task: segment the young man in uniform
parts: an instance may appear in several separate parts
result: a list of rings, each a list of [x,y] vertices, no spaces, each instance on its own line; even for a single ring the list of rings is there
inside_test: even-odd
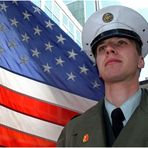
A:
[[[122,6],[111,6],[102,9],[96,12],[89,18],[84,27],[82,35],[83,48],[94,62],[96,62],[101,77],[104,81],[105,87],[105,98],[103,99],[97,104],[83,114],[71,120],[63,130],[57,142],[57,146],[67,147],[69,146],[73,147],[75,146],[80,147],[87,146],[85,147],[102,146],[148,146],[148,91],[140,88],[139,83],[140,70],[144,67],[144,58],[148,52],[148,24],[144,18],[137,12],[129,8]]]

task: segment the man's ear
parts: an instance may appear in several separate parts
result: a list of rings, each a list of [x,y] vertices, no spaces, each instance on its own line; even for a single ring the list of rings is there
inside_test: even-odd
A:
[[[141,56],[139,57],[138,68],[142,69],[140,68],[144,68],[145,62],[144,61],[144,57]]]

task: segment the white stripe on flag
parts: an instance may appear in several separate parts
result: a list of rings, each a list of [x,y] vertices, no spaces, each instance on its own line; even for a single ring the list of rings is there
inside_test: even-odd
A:
[[[54,124],[44,121],[34,118],[21,114],[11,110],[4,107],[0,106],[0,114],[4,115],[5,116],[0,116],[0,124],[2,124],[4,125],[12,128],[29,134],[34,135],[47,139],[55,141],[57,141],[58,138],[63,128],[64,127]]]
[[[91,107],[96,104],[96,101],[91,100],[74,94],[67,92],[51,86],[35,81],[30,79],[13,73],[4,69],[1,69],[0,74],[1,75],[0,84],[1,84],[6,87],[21,93],[47,102],[58,105],[58,106],[81,113],[82,113]]]

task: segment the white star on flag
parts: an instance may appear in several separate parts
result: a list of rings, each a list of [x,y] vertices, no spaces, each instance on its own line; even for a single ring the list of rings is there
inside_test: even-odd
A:
[[[40,57],[39,56],[39,54],[41,54],[37,49],[37,48],[33,50],[32,51],[32,56]]]
[[[84,64],[81,68],[81,66],[79,67],[80,69],[80,73],[82,73],[87,74],[87,73],[89,69],[85,67],[85,66]]]
[[[3,1],[3,4],[0,4],[1,8],[0,9],[6,11],[4,12],[8,11],[6,9],[9,7],[7,6],[6,5]]]
[[[36,28],[33,29],[35,30],[34,35],[36,35],[36,34],[40,36],[40,32],[42,32],[41,28],[40,30],[37,24]]]
[[[4,49],[0,47],[0,53],[1,55],[4,51]]]
[[[24,13],[23,11],[24,19],[27,19],[29,22],[30,18],[28,17],[32,16],[26,11]]]
[[[13,25],[17,27],[17,24],[20,22],[17,21],[15,17],[12,19],[10,19],[11,23],[11,25]]]
[[[14,41],[10,41],[9,40],[8,45],[10,48],[15,48],[16,46],[16,42]]]
[[[53,22],[52,24],[50,20],[47,21],[49,22],[45,21],[46,25],[46,28],[50,28],[52,31],[53,27],[51,26],[54,26]]]
[[[62,35],[61,33],[60,36],[56,36],[58,40],[57,43],[62,42],[60,43],[64,44],[64,40],[66,40]]]
[[[45,47],[46,52],[48,49],[51,53],[52,51],[52,49],[53,47],[50,42],[46,43],[45,42],[46,49]]]
[[[29,61],[27,56],[23,56],[21,57],[20,58],[20,64],[27,64],[28,62]]]
[[[28,44],[28,41],[30,38],[26,33],[21,35],[23,39],[22,40],[22,41],[26,41]]]
[[[56,64],[57,65],[59,65],[63,66],[63,64],[65,61],[61,59],[61,57],[54,59],[57,61]]]
[[[75,58],[78,54],[74,52],[73,48],[71,51],[68,51],[69,57],[70,58],[71,58],[75,60],[77,58]]]
[[[37,7],[34,7],[33,5],[34,13],[38,12],[37,13],[41,14],[41,10]]]
[[[101,86],[100,85],[96,80],[93,82],[92,81],[93,87],[93,88],[97,88]]]
[[[49,66],[48,62],[46,65],[42,65],[44,69],[44,72],[46,72],[50,73],[50,71],[52,68],[53,67]]]
[[[75,81],[76,76],[71,72],[70,74],[68,73],[67,72],[68,78],[67,80],[70,80]]]
[[[0,31],[4,31],[5,30],[5,26],[1,24],[0,25]]]
[[[13,0],[12,3],[13,4],[18,5],[17,0]]]

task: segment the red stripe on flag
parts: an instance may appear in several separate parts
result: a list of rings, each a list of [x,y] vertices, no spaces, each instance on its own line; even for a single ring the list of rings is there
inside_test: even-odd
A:
[[[31,135],[26,134],[18,131],[16,131],[12,129],[1,125],[0,128],[0,146],[6,146],[7,143],[7,146],[11,146],[12,147],[16,146],[18,147],[23,146],[23,147],[25,146],[30,147],[28,146],[37,147],[46,146],[51,147],[55,147],[56,145],[56,143],[45,139],[41,138]]]
[[[1,104],[6,107],[16,111],[33,117],[50,122],[60,125],[64,125],[74,116],[78,114],[78,113],[53,105],[30,97],[13,91],[4,87],[0,86],[0,104]]]

